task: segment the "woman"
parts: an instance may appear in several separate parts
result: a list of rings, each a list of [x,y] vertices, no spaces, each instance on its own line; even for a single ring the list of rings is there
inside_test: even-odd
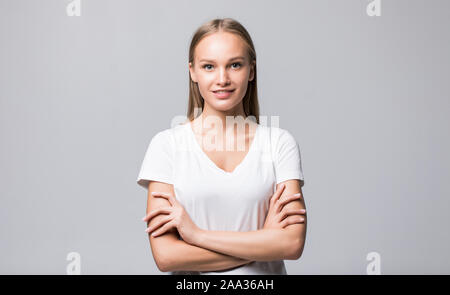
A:
[[[244,27],[235,20],[227,18],[213,20],[201,26],[193,36],[189,53],[190,91],[187,122],[157,133],[150,142],[137,180],[138,184],[148,189],[147,216],[142,219],[147,222],[151,248],[156,264],[161,271],[175,274],[287,274],[283,259],[297,259],[302,255],[306,234],[305,204],[302,196],[303,176],[299,149],[297,143],[290,133],[278,127],[269,127],[259,124],[259,116],[256,81],[256,56],[252,40]],[[201,110],[200,114],[195,114],[194,110]],[[239,148],[233,147],[237,141]]]

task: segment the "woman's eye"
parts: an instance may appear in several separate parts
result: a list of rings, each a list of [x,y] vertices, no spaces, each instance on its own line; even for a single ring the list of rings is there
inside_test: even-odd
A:
[[[208,70],[212,69],[213,66],[210,64],[206,64],[201,67]],[[239,68],[243,65],[241,63],[237,62],[235,63],[233,63],[232,66],[237,65],[237,66],[233,68]]]
[[[234,63],[231,65],[239,65],[237,66],[241,67],[241,63]]]

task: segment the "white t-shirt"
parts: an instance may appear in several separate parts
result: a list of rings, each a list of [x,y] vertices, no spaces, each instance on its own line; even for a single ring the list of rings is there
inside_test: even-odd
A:
[[[206,230],[229,231],[248,231],[257,230],[263,227],[269,206],[270,198],[273,194],[278,183],[291,179],[299,179],[303,187],[304,179],[302,170],[300,149],[294,137],[287,131],[278,127],[258,125],[254,138],[251,143],[248,153],[240,164],[231,172],[227,172],[218,167],[206,154],[201,148],[189,123],[185,123],[159,132],[152,138],[147,150],[136,182],[144,188],[148,189],[149,180],[173,184],[176,198],[182,205],[193,221],[200,228]],[[193,271],[175,271],[170,274],[221,274],[232,275],[287,274],[283,260],[267,261],[268,262],[257,261],[230,269],[224,270],[203,272]]]

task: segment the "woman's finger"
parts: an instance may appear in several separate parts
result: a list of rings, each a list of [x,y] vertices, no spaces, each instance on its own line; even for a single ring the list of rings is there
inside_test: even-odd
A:
[[[299,199],[301,199],[301,193],[298,193],[287,197],[282,200],[281,199],[277,202],[276,207],[276,213],[279,213],[284,205],[292,201]]]
[[[279,215],[279,221],[280,221],[284,220],[287,216],[296,215],[301,215],[306,213],[306,210],[304,209],[293,209],[289,210],[282,210]]]
[[[167,231],[173,227],[174,227],[173,221],[171,221],[169,222],[164,225],[159,229],[151,234],[154,237],[156,237],[163,234]]]
[[[165,217],[160,220],[155,224],[149,227],[145,230],[148,233],[152,232],[154,231],[160,227],[164,224],[172,220],[172,216],[168,215],[170,216]]]
[[[145,221],[151,220],[153,217],[162,213],[166,213],[170,214],[172,211],[173,210],[172,207],[162,207],[157,209],[156,209],[148,213],[142,220]]]
[[[162,197],[168,200],[169,202],[172,206],[176,204],[177,202],[176,200],[171,194],[159,192],[152,192],[151,194],[156,197]]]
[[[294,215],[288,217],[281,222],[281,224],[283,228],[291,224],[303,223],[304,222],[304,218],[300,216]]]
[[[284,183],[280,185],[273,195],[270,201],[273,204],[279,199],[283,192],[285,188],[285,184]]]

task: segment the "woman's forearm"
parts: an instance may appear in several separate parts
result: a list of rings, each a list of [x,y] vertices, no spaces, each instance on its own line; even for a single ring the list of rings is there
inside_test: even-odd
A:
[[[250,263],[251,261],[216,252],[196,246],[187,243],[182,240],[178,240],[170,247],[170,251],[167,255],[166,264],[167,266],[166,271],[209,271],[224,270]]]
[[[298,241],[282,229],[261,229],[247,232],[227,231],[213,231],[200,229],[195,240],[194,245],[214,251],[251,261],[267,261],[289,259],[291,258],[297,246]]]

